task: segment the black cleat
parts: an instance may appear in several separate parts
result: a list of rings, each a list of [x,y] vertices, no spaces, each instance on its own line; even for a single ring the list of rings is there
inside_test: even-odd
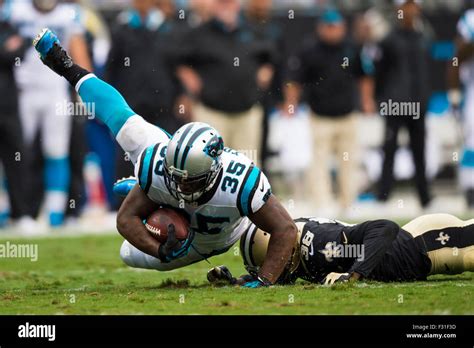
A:
[[[63,75],[67,69],[71,68],[74,64],[71,58],[67,53],[65,49],[60,45],[60,42],[56,35],[49,29],[45,28],[38,35],[33,42],[35,49],[39,52],[41,61],[59,75]]]

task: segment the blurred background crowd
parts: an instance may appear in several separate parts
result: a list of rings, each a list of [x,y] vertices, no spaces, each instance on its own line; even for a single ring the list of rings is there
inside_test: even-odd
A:
[[[88,228],[108,227],[121,201],[111,191],[116,179],[133,175],[132,165],[105,126],[95,119],[93,105],[82,105],[71,88],[42,65],[31,47],[32,38],[44,27],[54,29],[74,60],[117,88],[135,112],[172,134],[182,124],[191,121],[207,122],[219,130],[227,146],[243,152],[266,171],[276,193],[291,211],[301,214],[358,220],[369,217],[412,216],[423,211],[474,215],[474,13],[472,0],[407,1],[403,0],[174,0],[0,0],[0,226],[35,232],[46,226],[80,228],[89,220]]]

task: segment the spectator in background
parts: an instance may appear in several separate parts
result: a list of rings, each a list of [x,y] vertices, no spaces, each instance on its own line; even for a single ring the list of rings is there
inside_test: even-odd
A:
[[[31,197],[25,201],[31,205],[30,209],[33,216],[37,216],[40,210],[42,187],[44,182],[45,195],[44,204],[50,226],[57,227],[63,224],[67,205],[70,180],[69,150],[72,120],[74,115],[70,114],[70,105],[71,101],[68,84],[49,70],[38,60],[37,53],[30,44],[21,63],[16,69],[16,81],[20,90],[19,100],[21,120],[25,142],[29,152],[37,155],[34,160],[27,164],[25,171],[31,176],[23,184]],[[80,10],[75,4],[61,3],[55,0],[35,0],[31,1],[14,1],[9,5],[8,18],[19,30],[24,39],[30,42],[44,27],[53,27],[58,34],[63,45],[69,48],[69,52],[75,61],[88,69],[92,69],[87,53],[87,48],[84,38],[84,31],[80,21]],[[43,173],[43,168],[35,168],[40,156],[44,155],[44,177],[39,173]],[[41,146],[36,147],[36,140],[39,136]],[[35,152],[37,148],[41,150]]]
[[[272,20],[271,13],[273,2],[272,0],[248,0],[245,14],[245,18],[254,31],[258,40],[270,42],[275,48],[275,54],[273,60],[273,64],[267,64],[259,70],[260,76],[257,77],[258,87],[260,94],[259,100],[263,108],[264,114],[262,136],[262,147],[261,156],[263,169],[265,169],[265,161],[268,156],[267,144],[268,130],[269,125],[268,121],[270,114],[277,104],[281,103],[281,98],[282,74],[286,51],[282,30],[279,24]]]
[[[288,80],[284,90],[285,94],[284,111],[291,115],[300,101],[303,91],[314,115],[312,118],[315,154],[310,173],[311,196],[320,210],[331,206],[333,201],[332,184],[330,173],[331,156],[335,156],[339,165],[338,174],[339,201],[341,208],[348,209],[355,197],[357,184],[356,179],[357,165],[356,116],[354,112],[357,106],[357,82],[360,86],[361,104],[364,112],[373,112],[374,104],[371,98],[371,88],[370,67],[364,66],[358,50],[346,37],[346,24],[341,14],[335,9],[325,10],[317,24],[317,38],[313,37],[306,41],[298,55],[289,58],[288,71]]]
[[[110,135],[108,128],[91,115],[81,115],[73,116],[70,147],[70,157],[71,179],[68,202],[75,202],[69,205],[66,214],[66,227],[71,228],[76,226],[86,204],[86,191],[84,173],[84,164],[86,160],[86,156],[89,151],[99,154],[105,190],[111,207],[116,200],[112,191],[112,187],[115,177],[114,165],[115,141]],[[104,68],[110,46],[110,39],[108,29],[98,11],[86,4],[85,0],[73,0],[81,10],[80,21],[84,31],[88,57],[92,64],[94,74],[100,77],[103,75]],[[74,89],[70,88],[72,99],[77,103],[81,103]],[[89,191],[89,199],[91,195]]]
[[[226,141],[226,145],[245,153],[257,163],[260,154],[261,130],[263,112],[261,106],[257,103],[259,99],[259,78],[266,75],[263,70],[268,68],[267,64],[271,62],[272,56],[271,45],[258,39],[256,33],[240,17],[240,0],[214,0],[213,18],[209,21],[193,30],[187,35],[182,56],[183,65],[179,70],[179,74],[189,93],[195,96],[199,101],[193,108],[193,114],[196,120],[208,123],[217,129]]]
[[[448,74],[449,87],[448,98],[451,104],[455,109],[459,109],[462,100],[461,83],[465,89],[464,103],[462,112],[463,116],[462,118],[464,133],[464,146],[460,169],[460,184],[465,193],[467,205],[470,209],[474,209],[474,9],[468,9],[461,17],[457,25],[458,36],[456,40],[456,52],[455,57],[459,58],[459,65],[453,65],[451,61],[449,63]]]
[[[175,114],[175,104],[182,91],[180,84],[175,75],[174,56],[176,52],[176,43],[172,35],[172,23],[166,21],[163,14],[155,6],[156,0],[134,0],[132,8],[120,14],[118,18],[118,22],[112,33],[112,42],[105,73],[105,78],[121,92],[134,110],[148,121],[172,133],[182,124]],[[133,167],[122,151],[118,151],[116,175],[119,179],[133,174]]]
[[[377,199],[383,202],[387,200],[392,190],[394,179],[394,159],[397,148],[398,131],[403,127],[407,128],[410,136],[410,146],[415,166],[415,181],[421,205],[425,208],[431,200],[426,174],[425,145],[425,116],[429,94],[428,67],[428,54],[422,32],[416,29],[422,11],[415,1],[410,0],[403,3],[398,9],[403,15],[395,29],[384,39],[379,44],[379,53],[374,57],[376,89],[375,87],[376,98],[380,106],[385,105],[395,105],[399,103],[414,103],[415,109],[419,105],[418,114],[396,115],[381,109],[381,113],[385,120],[385,142],[383,146],[384,156],[382,174],[379,185]]]
[[[18,60],[21,60],[26,49],[27,42],[22,39],[11,25],[0,18],[0,94],[2,97],[0,99],[0,159],[6,175],[10,206],[10,216],[16,223],[19,230],[30,232],[34,228],[35,224],[32,218],[29,214],[27,205],[27,198],[25,194],[25,175],[26,171],[23,165],[27,153],[24,148],[22,132],[18,111],[18,98],[13,69]]]

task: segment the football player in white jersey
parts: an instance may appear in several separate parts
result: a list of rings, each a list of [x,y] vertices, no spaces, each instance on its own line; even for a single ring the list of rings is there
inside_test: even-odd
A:
[[[457,45],[457,51],[455,55],[458,64],[452,64],[449,70],[450,74],[450,90],[448,93],[448,99],[453,106],[459,106],[462,98],[459,86],[461,81],[464,88],[464,103],[462,115],[463,120],[464,142],[464,151],[461,159],[460,178],[461,185],[466,194],[468,206],[474,210],[474,9],[468,9],[461,17],[457,25],[458,36]]]
[[[111,86],[74,63],[63,48],[52,31],[44,29],[35,40],[34,45],[44,63],[74,86],[84,103],[95,103],[95,116],[107,125],[135,165],[135,171],[139,184],[134,186],[122,204],[117,217],[117,229],[125,237],[120,253],[122,258],[129,266],[164,271],[179,268],[227,251],[240,237],[252,222],[271,235],[267,256],[259,272],[244,285],[248,287],[258,287],[273,284],[278,278],[290,256],[296,236],[296,226],[284,208],[272,194],[267,178],[246,156],[230,149],[226,149],[218,132],[207,124],[195,122],[184,125],[172,137],[163,130],[149,123],[134,113],[120,94]],[[190,235],[184,242],[169,237],[166,243],[161,244],[147,232],[142,220],[162,205],[179,208],[188,214],[190,219]],[[174,230],[171,224],[170,233]]]
[[[67,111],[71,109],[69,87],[66,81],[44,67],[38,59],[35,50],[31,47],[25,54],[24,59],[16,65],[15,76],[19,90],[19,104],[21,121],[26,144],[31,147],[36,136],[40,133],[42,150],[45,160],[44,168],[45,196],[44,206],[51,226],[58,226],[62,224],[68,196],[70,176],[69,161],[68,157],[72,115]],[[69,48],[74,59],[83,66],[90,68],[90,64],[84,39],[79,7],[73,4],[60,3],[56,0],[7,0],[2,9],[3,14],[18,30],[25,39],[32,40],[41,29],[47,26],[53,28],[64,45]],[[27,191],[34,192],[33,188]]]

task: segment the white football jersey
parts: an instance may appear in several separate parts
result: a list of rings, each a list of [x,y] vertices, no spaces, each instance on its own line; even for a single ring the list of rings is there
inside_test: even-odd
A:
[[[196,238],[203,249],[214,250],[227,247],[238,241],[245,230],[250,225],[250,221],[246,216],[259,210],[268,199],[271,193],[271,187],[266,177],[259,168],[255,166],[249,158],[242,154],[229,148],[225,148],[221,156],[223,166],[212,189],[203,194],[196,204],[191,204],[178,200],[170,194],[164,180],[163,164],[167,145],[167,141],[149,147],[142,152],[135,167],[135,173],[141,187],[150,199],[156,203],[182,209],[186,212],[189,218],[191,228],[196,231]]]
[[[18,30],[21,36],[27,40],[32,41],[42,29],[48,27],[57,35],[63,47],[69,48],[70,39],[75,35],[79,34],[83,34],[84,30],[80,20],[80,9],[77,5],[60,3],[50,12],[41,12],[36,9],[30,0],[10,0],[4,5],[3,12],[3,16],[7,18]],[[68,83],[61,77],[45,66],[38,57],[37,53],[31,44],[21,62],[15,69],[15,75],[19,89],[36,88],[68,88]]]
[[[465,12],[458,21],[457,28],[459,34],[463,40],[469,43],[474,43],[474,9],[470,9]],[[474,88],[474,58],[471,57],[471,59],[463,63],[460,68],[460,76],[462,81],[466,86],[468,88]]]

